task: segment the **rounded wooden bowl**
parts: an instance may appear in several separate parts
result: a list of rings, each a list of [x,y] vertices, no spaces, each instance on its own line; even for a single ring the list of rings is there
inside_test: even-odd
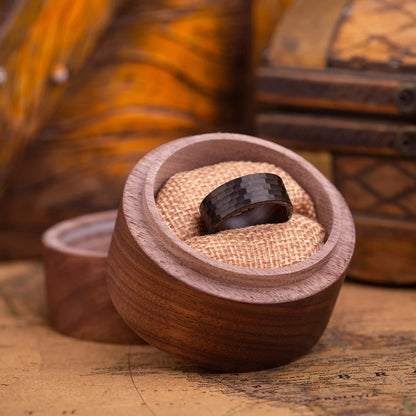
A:
[[[50,322],[55,329],[64,334],[86,340],[119,343],[136,343],[143,342],[123,321],[113,306],[107,290],[105,277],[107,256],[116,217],[118,211],[109,211],[74,218],[57,224],[46,231],[42,238],[44,250],[47,297],[47,302]]]
[[[146,341],[175,356],[202,366],[223,371],[244,371],[262,369],[286,363],[305,353],[317,342],[327,325],[354,250],[355,232],[351,214],[343,198],[330,182],[314,167],[298,155],[278,145],[252,137],[235,134],[217,133],[184,138],[166,144],[149,153],[135,166],[126,183],[108,258],[108,289],[114,305],[129,326]],[[318,219],[326,231],[326,242],[320,251],[305,261],[288,267],[271,269],[256,269],[234,266],[216,261],[195,251],[177,237],[164,222],[157,211],[155,195],[168,178],[175,173],[229,160],[243,160],[274,163],[289,172],[309,193],[315,203]]]

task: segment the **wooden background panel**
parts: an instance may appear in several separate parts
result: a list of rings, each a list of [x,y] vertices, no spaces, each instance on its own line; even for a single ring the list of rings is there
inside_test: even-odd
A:
[[[335,182],[338,188],[345,198],[349,206],[354,213],[368,214],[375,216],[385,216],[411,219],[416,221],[416,164],[414,160],[379,156],[380,157],[336,154],[334,167]]]
[[[117,208],[125,179],[136,162],[148,151],[167,141],[198,132],[222,130],[245,130],[251,119],[247,115],[247,84],[250,74],[250,2],[236,2],[232,0],[169,1],[165,0],[139,2],[130,0],[122,7],[83,68],[67,81],[67,88],[55,110],[24,154],[23,162],[9,183],[9,187],[0,201],[0,257],[5,258],[39,255],[40,250],[39,235],[47,227],[63,219],[89,212]]]
[[[22,1],[23,0],[5,0],[0,3],[0,26],[10,21],[10,19],[12,16],[16,6],[17,8]],[[2,37],[2,33],[4,33],[3,27],[0,31],[0,38]]]
[[[46,118],[49,117],[55,105],[65,88],[64,80],[71,74],[76,73],[83,64],[114,13],[120,2],[116,0],[69,1],[65,0],[57,2],[36,0],[32,1],[15,1],[16,5],[8,14],[8,18],[0,30],[0,62],[4,80],[0,84],[0,196],[7,184],[7,177],[16,170],[16,164],[21,158],[27,143],[32,140]]]
[[[340,153],[393,156],[403,156],[410,160],[416,153],[416,131],[415,126],[409,123],[399,123],[375,119],[364,119],[356,117],[331,116],[325,115],[317,117],[312,114],[280,111],[260,114],[256,117],[257,125],[257,134],[261,137],[269,140],[276,141],[285,146],[291,146],[298,149],[321,150],[323,149]],[[396,158],[391,160],[401,160]]]
[[[210,372],[178,361],[150,346],[124,346],[80,341],[60,335],[48,327],[46,322],[43,291],[42,268],[38,263],[2,263],[0,267],[0,333],[1,345],[0,366],[0,413],[8,415],[32,414],[37,415],[62,414],[91,415],[113,415],[122,413],[128,415],[263,415],[275,414],[292,416],[361,414],[384,415],[414,415],[416,408],[416,363],[414,353],[416,346],[416,288],[398,289],[367,286],[349,282],[344,285],[329,326],[317,346],[307,355],[287,366],[265,371],[239,374]]]
[[[363,113],[387,114],[399,116],[416,116],[416,77],[409,75],[401,76],[371,71],[359,71],[342,70],[333,68],[329,70],[292,68],[267,66],[262,68],[258,71],[257,84],[257,99],[265,109],[275,107],[310,108],[315,110]]]
[[[316,68],[321,68],[326,67],[328,50],[335,29],[342,11],[348,0],[316,0],[312,1],[308,0],[294,0],[289,7],[282,20],[277,27],[272,37],[270,49],[268,57],[270,65],[277,66]]]
[[[364,156],[336,153],[334,157],[334,180],[338,188],[345,198],[354,215],[357,234],[357,243],[350,269],[350,274],[356,278],[372,282],[396,284],[414,283],[416,279],[416,165],[415,160],[394,157],[372,156]]]
[[[330,66],[337,66],[355,69],[364,69],[375,68],[390,71],[414,71],[416,67],[416,47],[415,43],[416,33],[416,2],[407,0],[353,0],[347,10],[343,13],[342,18],[332,44],[329,50],[328,59]]]
[[[69,87],[49,123],[45,127],[39,138],[69,139],[113,134],[128,135],[150,132],[157,138],[158,133],[180,128],[203,130],[213,126],[236,125],[245,121],[245,110],[247,103],[243,99],[249,76],[249,50],[250,2],[238,4],[230,0],[215,1],[201,0],[196,2],[184,1],[172,3],[166,0],[138,2],[132,0],[127,2],[115,19],[84,69]]]
[[[366,215],[355,214],[354,219],[356,227],[357,246],[350,267],[350,275],[367,282],[373,282],[377,284],[387,284],[398,285],[415,284],[416,280],[416,259],[415,255],[416,241],[416,221],[404,221],[400,219],[373,217]]]
[[[256,65],[261,61],[265,50],[269,45],[270,38],[276,26],[286,11],[292,0],[253,0],[252,18],[253,20],[253,41],[252,48],[253,64]]]

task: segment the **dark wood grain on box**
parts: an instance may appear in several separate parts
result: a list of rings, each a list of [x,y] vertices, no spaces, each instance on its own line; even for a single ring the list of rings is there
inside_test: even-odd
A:
[[[277,145],[251,137],[225,133],[194,136],[172,142],[151,152],[138,163],[127,180],[109,254],[108,288],[115,307],[133,330],[151,344],[180,358],[210,368],[226,371],[246,371],[266,368],[286,363],[305,353],[316,343],[326,326],[352,254],[354,245],[354,227],[350,213],[339,193],[327,179],[301,157]],[[174,173],[228,160],[246,160],[273,163],[288,171],[309,193],[316,206],[317,215],[327,234],[326,244],[315,255],[304,261],[284,268],[260,269],[233,266],[219,262],[194,250],[176,237],[163,221],[156,208],[155,195],[166,180]]]

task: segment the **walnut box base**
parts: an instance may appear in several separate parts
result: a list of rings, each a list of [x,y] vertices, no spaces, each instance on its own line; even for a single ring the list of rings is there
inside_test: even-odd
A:
[[[355,232],[351,214],[343,198],[331,183],[315,168],[301,157],[282,147],[260,139],[236,134],[217,133],[179,139],[162,146],[147,154],[135,167],[126,182],[108,258],[108,289],[114,305],[129,327],[149,343],[175,356],[202,366],[223,371],[244,371],[264,369],[286,363],[306,353],[320,338],[329,320],[354,249]],[[175,173],[229,160],[247,160],[274,163],[289,172],[308,192],[315,204],[318,220],[326,231],[327,239],[321,250],[305,261],[279,269],[255,269],[233,266],[213,260],[190,248],[173,233],[162,220],[156,208],[155,195],[167,179]]]

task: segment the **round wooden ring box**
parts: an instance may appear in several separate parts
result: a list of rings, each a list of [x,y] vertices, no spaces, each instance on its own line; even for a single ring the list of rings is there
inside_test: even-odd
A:
[[[305,353],[317,342],[327,325],[354,250],[355,232],[351,214],[343,198],[331,183],[314,167],[298,155],[278,145],[252,137],[235,134],[217,133],[184,138],[168,143],[147,154],[135,167],[127,179],[108,257],[108,289],[114,305],[127,324],[141,337],[151,344],[173,355],[201,366],[224,371],[243,371],[263,369],[286,363]],[[315,204],[318,218],[326,231],[327,239],[321,250],[305,261],[279,269],[254,269],[229,265],[209,258],[190,248],[169,229],[158,213],[155,201],[155,195],[168,178],[175,173],[230,160],[242,160],[274,163],[287,171],[307,190]]]
[[[52,327],[64,334],[85,340],[118,343],[139,343],[143,342],[123,321],[113,306],[107,290],[105,275],[106,267],[106,260],[116,217],[118,211],[108,211],[74,218],[57,224],[46,231],[42,238],[44,251],[48,313]]]

